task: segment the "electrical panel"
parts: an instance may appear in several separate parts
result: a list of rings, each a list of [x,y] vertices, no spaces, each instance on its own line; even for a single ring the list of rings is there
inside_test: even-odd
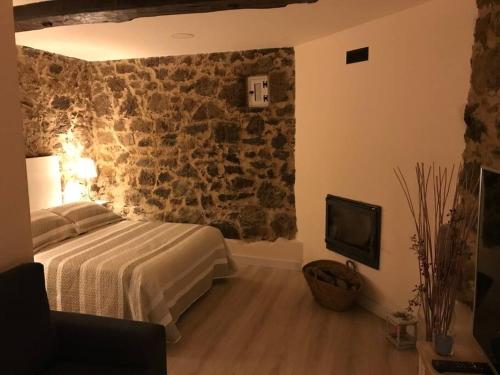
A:
[[[251,108],[264,108],[269,106],[270,100],[270,94],[269,79],[267,75],[263,75],[261,76],[256,76],[248,77],[247,81],[248,87],[248,106]]]

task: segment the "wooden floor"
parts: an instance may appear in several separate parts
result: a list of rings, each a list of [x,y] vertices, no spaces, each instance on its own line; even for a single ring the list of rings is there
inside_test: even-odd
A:
[[[300,272],[250,266],[241,266],[238,275],[232,279],[216,282],[212,290],[183,315],[178,325],[183,337],[179,343],[168,345],[168,375],[265,375],[270,374],[327,375],[417,375],[417,357],[415,351],[397,351],[384,339],[383,321],[360,308],[346,313],[336,313],[320,307],[314,302]]]

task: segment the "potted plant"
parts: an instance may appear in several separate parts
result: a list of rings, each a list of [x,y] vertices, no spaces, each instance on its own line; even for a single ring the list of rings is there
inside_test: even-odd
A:
[[[466,238],[476,224],[477,216],[477,200],[465,200],[465,191],[476,191],[478,182],[467,176],[461,166],[455,177],[455,168],[450,169],[426,165],[418,162],[416,169],[417,196],[413,196],[405,177],[399,168],[395,169],[396,176],[403,190],[415,227],[415,233],[412,237],[411,249],[416,253],[419,267],[419,281],[414,290],[415,296],[409,303],[409,310],[416,306],[421,306],[424,319],[426,340],[434,343],[435,350],[441,355],[450,355],[452,350],[453,340],[449,333],[454,313],[455,303],[466,261],[471,256]],[[456,187],[452,193],[452,186]]]

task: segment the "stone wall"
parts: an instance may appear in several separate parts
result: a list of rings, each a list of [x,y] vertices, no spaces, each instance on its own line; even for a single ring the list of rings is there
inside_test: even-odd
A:
[[[295,70],[293,49],[278,49],[90,63],[23,48],[20,52],[19,72],[22,90],[27,154],[34,155],[57,153],[64,154],[60,140],[71,128],[73,137],[85,146],[85,152],[96,160],[99,174],[93,190],[98,198],[110,200],[116,210],[131,218],[143,218],[168,221],[209,224],[219,227],[228,238],[242,238],[248,240],[273,240],[279,237],[294,238],[296,231],[294,192],[295,173],[294,166],[295,126],[294,111]],[[271,106],[263,110],[249,110],[246,105],[246,76],[269,73],[271,84]]]
[[[496,0],[477,0],[479,11],[479,16],[476,23],[475,32],[475,42],[473,47],[471,86],[464,117],[466,125],[465,139],[466,147],[463,155],[465,168],[468,172],[474,174],[478,178],[481,165],[487,166],[500,170],[500,43],[500,2]],[[463,298],[468,302],[472,302],[473,293],[474,265],[471,261],[468,267],[468,281],[469,287],[465,289],[466,294]],[[472,200],[477,198],[477,190],[470,194]],[[471,242],[475,241],[476,233],[471,233]],[[475,244],[471,243],[471,248],[475,250]]]
[[[23,129],[25,141],[26,156],[30,157],[56,154],[61,156],[62,163],[63,181],[75,178],[74,173],[66,168],[68,155],[66,147],[73,146],[80,156],[93,158],[93,136],[90,94],[91,71],[87,62],[19,46],[18,51],[18,71],[20,79],[21,106],[24,125]]]
[[[466,147],[463,158],[470,168],[478,168],[480,164],[500,169],[500,116],[499,112],[500,98],[500,2],[492,0],[478,0],[479,14],[475,30],[475,43],[473,48],[471,86],[465,116],[465,121],[467,126],[465,135]]]
[[[21,105],[23,113],[25,142],[27,156],[39,156],[61,150],[60,135],[65,135],[68,131],[72,130],[79,134],[85,148],[89,149],[92,145],[92,118],[89,110],[90,86],[91,78],[87,62],[32,49],[19,47],[18,52],[18,72],[20,77]]]

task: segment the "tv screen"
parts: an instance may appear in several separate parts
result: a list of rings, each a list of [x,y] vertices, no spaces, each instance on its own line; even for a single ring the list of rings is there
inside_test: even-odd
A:
[[[481,175],[480,200],[479,219],[475,300],[473,333],[475,338],[498,374],[500,370],[500,173],[486,168],[482,168]]]
[[[380,227],[381,207],[332,195],[328,195],[326,201],[326,244],[328,249],[343,255],[367,265],[378,270],[379,265],[380,243]]]

